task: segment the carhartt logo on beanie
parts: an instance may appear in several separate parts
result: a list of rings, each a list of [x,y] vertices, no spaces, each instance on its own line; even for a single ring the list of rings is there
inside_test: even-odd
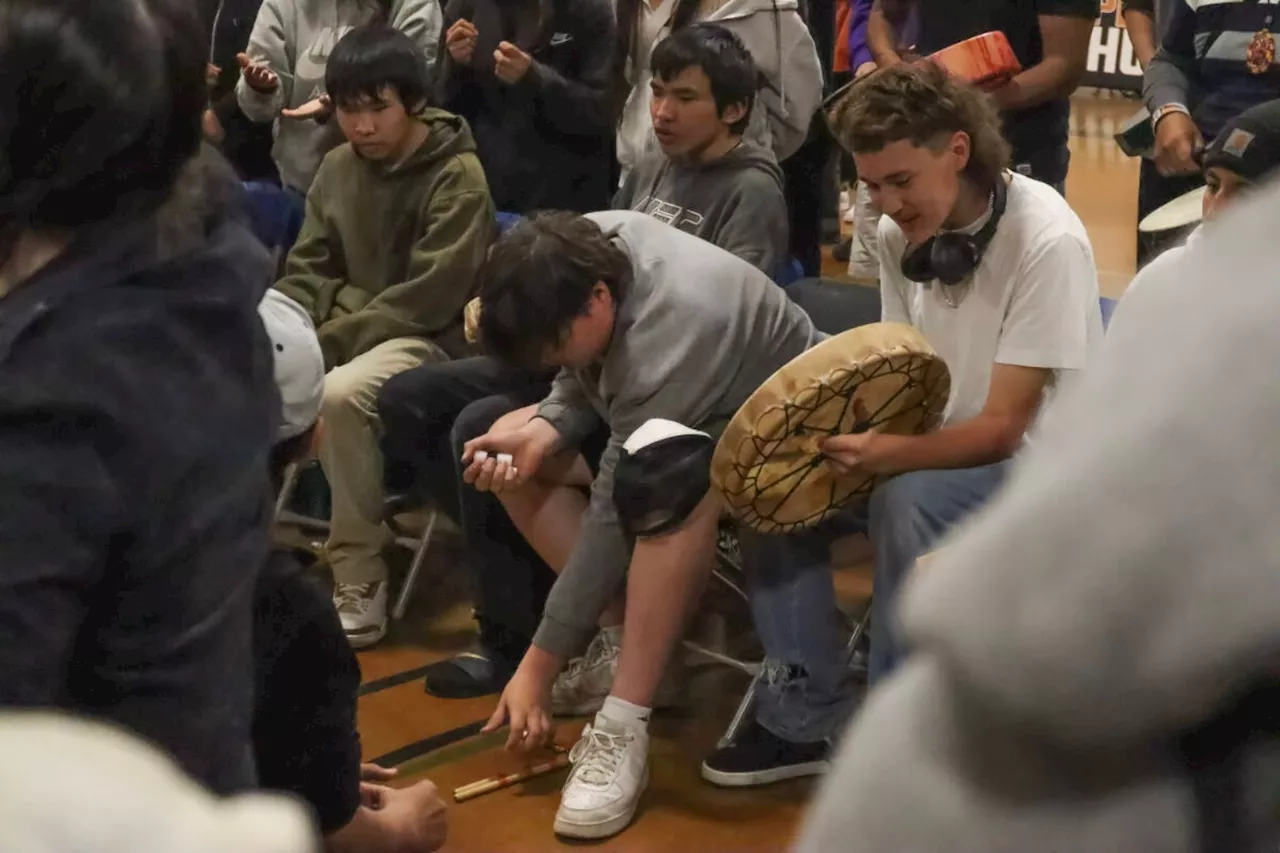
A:
[[[1203,168],[1221,167],[1251,182],[1261,181],[1280,165],[1280,100],[1272,100],[1256,106],[1229,120],[1205,152],[1202,162]]]

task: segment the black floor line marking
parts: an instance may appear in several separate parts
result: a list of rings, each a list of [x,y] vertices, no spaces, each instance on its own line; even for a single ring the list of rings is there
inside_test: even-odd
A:
[[[385,767],[395,767],[413,759],[480,733],[488,718],[485,718],[417,741],[372,759],[371,762]]]
[[[358,692],[358,696],[364,697],[384,690],[402,685],[424,677],[432,664],[423,666],[377,679],[361,685]]]

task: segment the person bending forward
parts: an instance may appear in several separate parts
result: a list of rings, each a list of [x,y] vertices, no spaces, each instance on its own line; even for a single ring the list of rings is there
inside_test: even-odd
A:
[[[573,751],[574,765],[554,824],[558,834],[581,838],[607,837],[629,824],[647,780],[647,724],[656,689],[712,565],[719,503],[707,494],[679,525],[660,535],[636,537],[633,547],[622,530],[614,503],[614,471],[633,432],[655,418],[715,433],[767,377],[821,338],[808,317],[764,274],[722,250],[637,212],[606,212],[586,215],[545,214],[518,225],[497,242],[481,272],[480,342],[496,357],[507,364],[561,367],[550,393],[534,411],[504,419],[466,447],[464,480],[497,493],[518,528],[560,572],[533,643],[504,692],[488,728],[510,721],[510,748],[532,748],[550,739],[550,687],[567,658],[582,651],[607,605],[619,595],[626,575],[626,607],[621,652],[613,690]],[[603,424],[609,436],[593,480],[578,450],[581,441]],[[511,464],[495,459],[498,453],[511,454]],[[591,485],[589,498],[576,485]]]

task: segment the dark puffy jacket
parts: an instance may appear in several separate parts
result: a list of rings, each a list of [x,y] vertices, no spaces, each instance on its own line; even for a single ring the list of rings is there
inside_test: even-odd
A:
[[[498,210],[522,214],[542,208],[590,212],[608,208],[613,190],[613,116],[610,108],[609,87],[615,28],[612,0],[544,0],[545,10],[536,1],[454,0],[447,5],[439,58],[439,98],[443,108],[467,118]],[[515,85],[504,84],[494,74],[493,54],[502,40],[514,43],[533,58],[529,72]],[[454,63],[444,43],[449,26],[464,18],[476,26],[479,35],[470,66]]]
[[[193,165],[175,201],[151,218],[81,236],[63,256],[0,299],[0,707],[55,707],[115,722],[146,737],[172,754],[191,775],[220,793],[251,786],[252,606],[258,570],[267,555],[271,499],[268,458],[279,410],[271,350],[256,309],[271,274],[267,254],[230,215],[234,183]]]

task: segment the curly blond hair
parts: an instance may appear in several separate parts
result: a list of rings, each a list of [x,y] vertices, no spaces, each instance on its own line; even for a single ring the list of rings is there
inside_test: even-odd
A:
[[[935,63],[926,61],[912,64],[902,63],[877,71],[857,82],[830,110],[828,119],[835,136],[843,147],[855,154],[877,152],[895,141],[908,140],[918,146],[936,147],[956,132],[965,132],[970,139],[971,151],[965,174],[979,186],[991,186],[1011,161],[1011,148],[1003,135],[1001,118],[991,98],[973,86],[950,75]]]

